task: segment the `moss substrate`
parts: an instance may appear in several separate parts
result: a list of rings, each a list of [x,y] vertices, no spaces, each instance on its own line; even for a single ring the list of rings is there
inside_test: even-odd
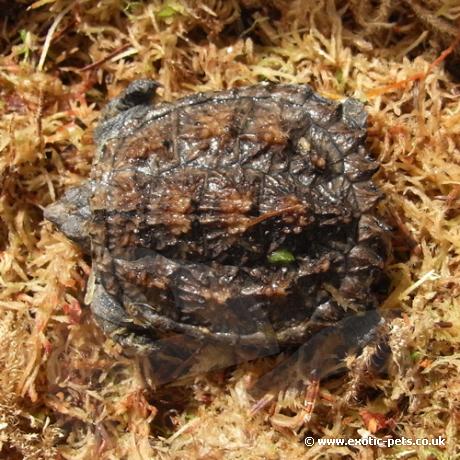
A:
[[[346,458],[451,459],[459,456],[460,380],[460,104],[458,33],[460,7],[457,0],[304,1],[220,0],[192,1],[42,0],[0,2],[0,457],[7,459],[293,459]],[[159,99],[170,101],[189,93],[248,85],[262,81],[307,83],[327,98],[354,97],[363,101],[369,114],[368,148],[383,166],[375,179],[386,196],[379,210],[393,228],[393,256],[387,268],[392,292],[382,306],[391,352],[386,373],[369,376],[357,358],[349,357],[348,372],[321,383],[311,421],[294,430],[277,422],[302,411],[303,390],[289,388],[266,408],[252,415],[249,390],[259,375],[275,366],[277,358],[267,358],[162,387],[152,387],[143,360],[123,356],[121,347],[100,332],[83,300],[91,264],[78,249],[43,218],[42,208],[88,176],[94,149],[92,135],[102,106],[134,79],[149,77],[160,81]],[[401,446],[390,448],[304,445],[303,438],[370,437],[445,438],[446,446]]]

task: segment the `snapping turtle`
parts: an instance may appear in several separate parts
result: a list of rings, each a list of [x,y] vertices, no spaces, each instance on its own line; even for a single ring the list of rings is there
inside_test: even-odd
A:
[[[92,256],[92,282],[89,298],[94,316],[103,329],[124,344],[173,359],[174,367],[180,366],[205,345],[262,354],[277,352],[280,347],[297,346],[310,340],[316,349],[323,348],[329,335],[335,336],[334,353],[364,344],[381,319],[376,311],[388,247],[388,229],[375,215],[375,206],[381,195],[370,179],[379,166],[367,154],[364,145],[366,134],[366,114],[361,103],[350,98],[339,104],[319,96],[307,85],[265,84],[217,92],[195,94],[171,103],[150,104],[158,84],[149,80],[137,80],[107,106],[95,134],[97,149],[89,181],[66,192],[61,200],[45,209],[45,216]]]

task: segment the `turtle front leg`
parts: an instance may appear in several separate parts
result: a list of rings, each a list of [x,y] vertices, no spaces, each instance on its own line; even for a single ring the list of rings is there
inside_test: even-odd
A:
[[[153,337],[149,337],[147,331],[127,319],[126,311],[121,304],[113,295],[109,294],[101,282],[97,279],[97,275],[92,274],[92,281],[89,286],[85,302],[91,304],[91,309],[98,325],[101,327],[105,334],[125,346],[134,348],[140,352],[144,351],[150,353],[157,351],[161,348],[157,340]]]
[[[193,365],[201,350],[201,344],[192,338],[183,335],[175,334],[165,337],[160,337],[156,334],[160,331],[153,331],[129,316],[118,298],[107,291],[97,274],[93,272],[85,303],[90,303],[94,318],[105,334],[121,345],[126,356],[136,356],[142,359],[144,368],[150,370],[146,378],[153,386],[170,382],[184,376]]]

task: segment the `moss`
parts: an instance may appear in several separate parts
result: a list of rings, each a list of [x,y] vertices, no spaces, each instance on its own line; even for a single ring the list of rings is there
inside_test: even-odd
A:
[[[275,251],[268,255],[267,259],[269,263],[274,264],[280,264],[282,265],[289,264],[295,261],[295,257],[293,253],[288,250],[284,249],[280,249],[280,250]]]
[[[400,456],[406,458],[454,458],[458,453],[460,340],[458,267],[460,262],[460,112],[458,88],[443,68],[443,60],[455,53],[441,53],[456,39],[452,28],[459,17],[455,1],[328,1],[324,0],[282,1],[234,0],[121,2],[117,0],[16,2],[6,15],[0,39],[0,385],[0,454],[26,458],[121,458],[265,458],[351,458]],[[383,304],[392,354],[387,375],[367,377],[358,358],[346,361],[351,371],[321,384],[310,423],[297,433],[274,426],[270,414],[293,416],[301,410],[304,388],[292,388],[275,398],[271,407],[250,415],[252,401],[248,391],[256,378],[274,366],[280,358],[259,359],[228,370],[155,389],[151,384],[156,372],[140,358],[124,358],[119,347],[99,331],[83,301],[90,268],[78,249],[42,219],[42,208],[89,175],[93,151],[92,132],[104,103],[137,77],[155,78],[162,84],[158,98],[172,100],[187,93],[247,85],[263,80],[307,83],[324,95],[336,100],[349,95],[364,100],[369,114],[369,149],[383,164],[375,179],[387,195],[380,210],[394,228],[394,258],[387,270],[394,290]],[[377,436],[446,437],[446,448],[377,449],[316,446],[307,450],[301,437],[361,437],[372,426]],[[379,414],[371,426],[361,414]],[[437,24],[450,24],[443,32]]]

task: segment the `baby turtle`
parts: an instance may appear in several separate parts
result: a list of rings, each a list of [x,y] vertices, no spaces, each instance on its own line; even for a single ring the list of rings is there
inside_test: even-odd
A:
[[[333,342],[333,355],[365,344],[380,320],[378,312],[384,265],[388,252],[388,228],[375,216],[375,208],[381,194],[370,179],[379,167],[365,150],[366,114],[361,103],[350,98],[339,104],[319,96],[308,85],[264,84],[218,92],[194,94],[171,103],[150,104],[158,84],[150,80],[137,80],[107,106],[95,134],[97,149],[89,181],[67,191],[61,200],[45,209],[45,216],[92,257],[92,280],[88,296],[94,316],[104,331],[125,345],[168,359],[173,368],[189,369],[191,358],[204,346],[221,348],[247,357],[278,352],[280,348],[310,343],[314,349],[324,349],[327,341]]]

